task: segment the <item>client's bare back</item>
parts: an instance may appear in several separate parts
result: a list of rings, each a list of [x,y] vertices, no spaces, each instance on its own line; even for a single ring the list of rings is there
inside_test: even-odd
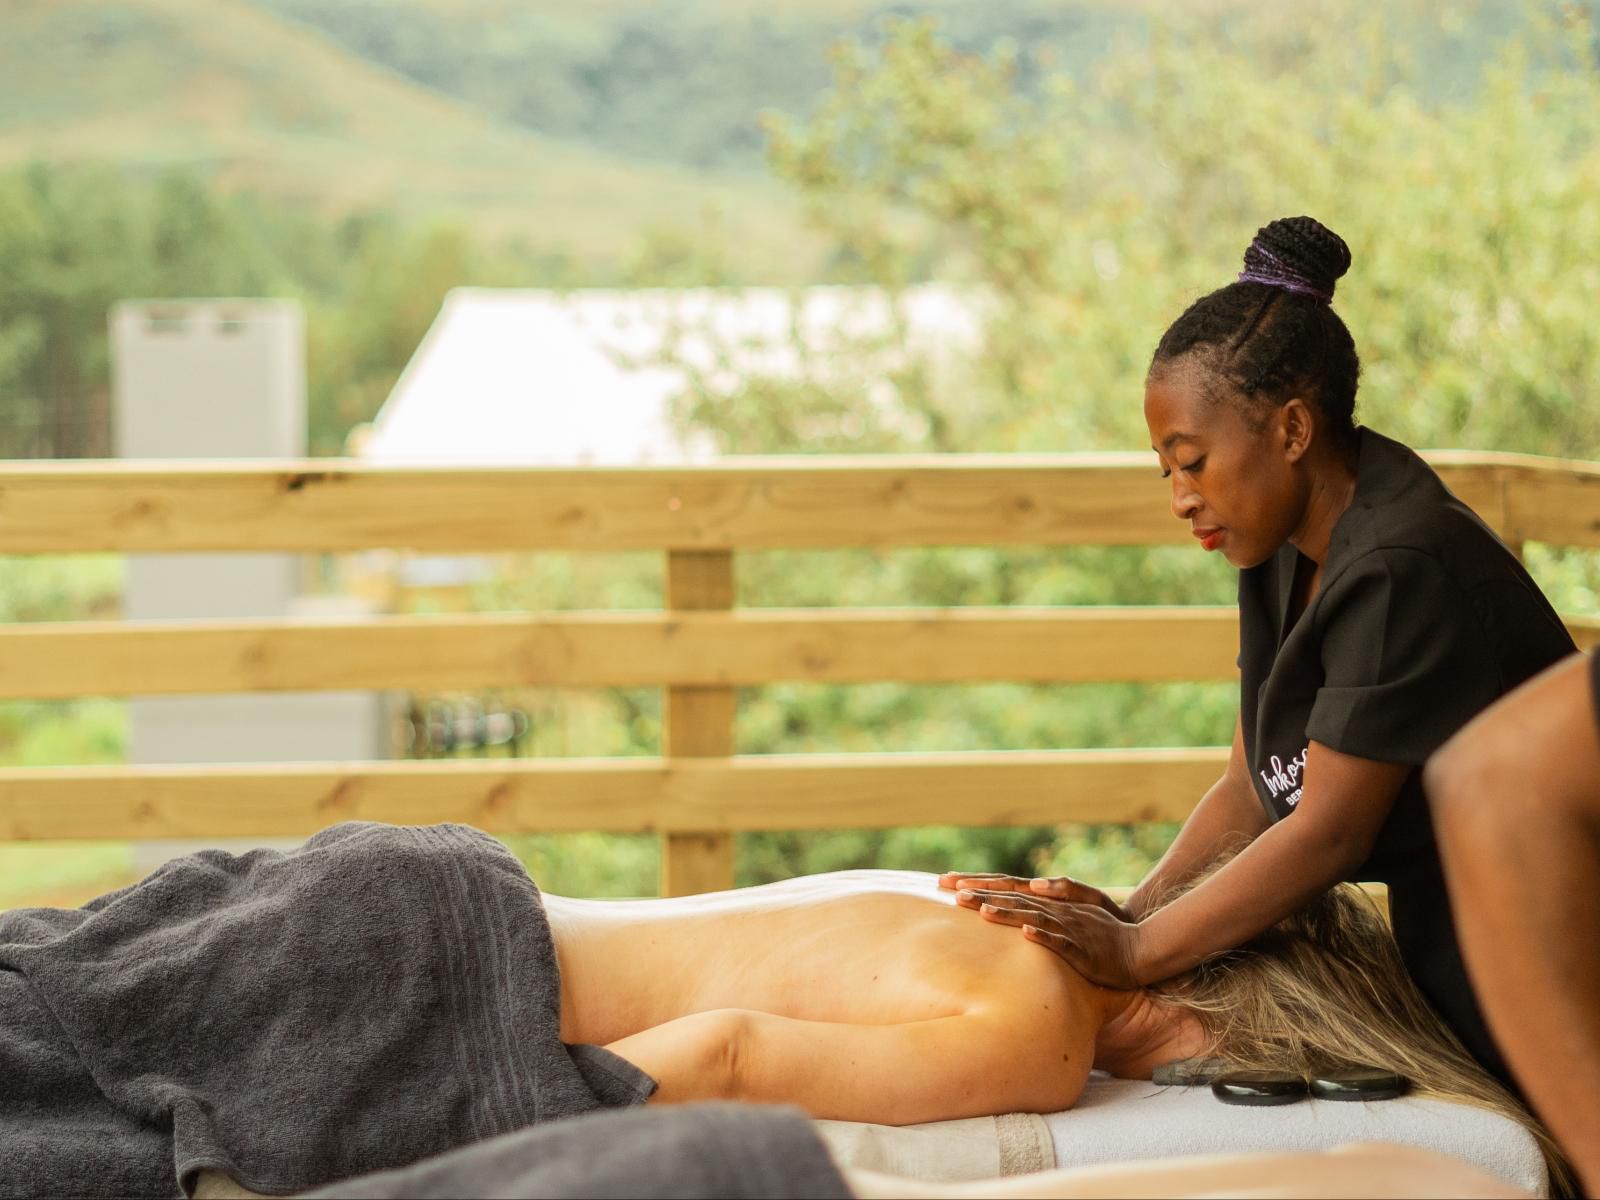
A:
[[[751,1009],[810,1021],[891,1024],[955,1015],[984,1004],[1008,1003],[1020,988],[1068,1021],[1076,1009],[1096,1028],[1099,1014],[1083,1002],[1098,991],[1049,954],[957,909],[930,875],[915,872],[855,871],[800,878],[775,884],[687,898],[596,902],[546,897],[563,973],[563,1036],[570,1040],[604,1043],[692,1012],[721,1008]]]
[[[957,909],[930,874],[865,870],[812,877],[756,888],[674,900],[586,901],[546,898],[563,977],[562,1038],[608,1045],[662,1078],[663,1099],[698,1099],[730,1094],[803,1103],[817,1115],[902,1122],[1016,1109],[1067,1107],[1084,1085],[1104,1012],[1103,995],[1050,953]],[[895,1075],[898,1104],[877,1098],[862,1082],[868,1074]],[[739,1042],[742,1079],[721,1079],[732,1054],[715,1049],[731,1038]],[[816,1079],[823,1064],[834,1077]]]

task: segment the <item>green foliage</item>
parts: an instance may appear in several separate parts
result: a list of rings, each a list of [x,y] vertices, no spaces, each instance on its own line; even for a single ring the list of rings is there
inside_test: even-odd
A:
[[[704,168],[760,169],[766,144],[755,116],[760,109],[803,110],[829,82],[826,47],[842,35],[877,41],[884,18],[906,12],[905,5],[864,0],[783,6],[663,0],[648,5],[462,4],[441,5],[432,0],[257,0],[263,7],[318,28],[356,55],[538,133],[578,141],[627,157]],[[1003,35],[1048,52],[1060,69],[1086,61],[1119,30],[1139,28],[1142,17],[1116,4],[997,0],[979,5],[940,0],[917,7],[942,12],[949,37],[961,48],[986,48]]]
[[[1034,828],[973,829],[950,827],[910,827],[884,831],[856,830],[826,833],[748,834],[738,836],[737,881],[741,887],[807,874],[865,868],[890,868],[936,872],[958,867],[967,870],[1031,874],[1040,844],[1048,840],[1051,830]]]
[[[583,279],[577,268],[560,256],[539,256],[522,247],[475,239],[462,227],[442,222],[408,224],[383,215],[347,218],[321,233],[321,241],[285,251],[301,278],[321,277],[319,282],[301,285],[307,308],[308,401],[311,453],[343,455],[347,431],[375,416],[428,329],[450,289],[462,286],[563,286]]]
[[[1035,854],[1030,872],[1040,876],[1066,875],[1107,887],[1136,885],[1142,880],[1176,835],[1178,826],[1169,824],[1151,824],[1139,826],[1113,825],[1066,825],[1058,828],[1054,843]]]
[[[918,349],[902,334],[900,369],[887,377],[911,422],[885,422],[873,390],[813,354],[802,380],[750,378],[730,395],[696,381],[677,412],[735,451],[881,450],[1052,451],[1142,447],[1147,440],[1139,401],[1148,357],[1163,328],[1195,296],[1230,279],[1255,228],[1274,216],[1310,211],[1344,234],[1357,256],[1338,303],[1366,360],[1361,419],[1415,445],[1477,447],[1600,456],[1600,335],[1588,314],[1600,275],[1589,247],[1600,243],[1600,91],[1591,14],[1568,5],[1550,22],[1535,5],[1520,12],[1476,81],[1443,94],[1419,75],[1406,47],[1451,40],[1431,8],[1401,4],[1382,14],[1348,3],[1327,18],[1356,36],[1313,40],[1268,10],[1156,28],[1148,42],[1128,41],[1084,78],[1051,71],[1007,42],[985,57],[963,52],[930,19],[896,23],[882,45],[844,44],[834,51],[834,85],[806,119],[770,118],[773,170],[801,193],[842,274],[894,294],[917,280],[961,281],[986,314],[986,337],[963,371],[919,369]],[[1222,686],[919,689],[885,685],[858,689],[773,687],[740,709],[746,751],[1226,743],[1237,702]],[[1093,553],[932,552],[891,563],[854,555],[854,568],[795,570],[798,556],[751,557],[740,597],[748,602],[785,579],[800,603],[1228,602],[1231,582],[1192,552],[1185,562],[1128,549]],[[1169,841],[1171,828],[1065,828],[1022,849],[1035,868],[1134,883]],[[1593,607],[1593,559],[1544,553],[1533,566],[1582,607]],[[888,843],[851,835],[840,848],[889,853]]]
[[[1237,575],[1216,557],[1193,553],[1190,548],[1072,547],[1046,550],[981,548],[826,551],[777,551],[741,553],[738,562],[738,603],[756,607],[806,606],[976,605],[1231,604],[1235,599]]]
[[[334,216],[380,208],[412,220],[451,219],[491,238],[517,237],[547,253],[569,253],[614,271],[645,222],[690,222],[709,200],[726,212],[746,258],[767,270],[793,258],[804,239],[788,200],[761,177],[621,157],[602,146],[552,137],[552,127],[531,128],[403,76],[383,61],[344,50],[318,31],[246,0],[52,0],[6,4],[0,62],[6,104],[0,106],[0,170],[34,161],[118,165],[147,176],[166,169],[191,170],[224,191],[248,190]],[[452,4],[432,30],[425,23],[434,5],[370,6],[384,41],[403,40],[409,31],[435,50],[467,52],[471,40],[497,46],[520,4],[464,17]],[[495,59],[521,82],[561,78],[584,52],[580,45],[544,39],[538,54]],[[653,128],[672,129],[691,94],[657,95],[645,99]],[[486,76],[469,56],[455,63],[469,82]],[[747,102],[746,138],[755,139],[755,102]]]
[[[277,296],[298,299],[307,309],[310,451],[342,454],[347,431],[375,415],[452,286],[558,286],[591,281],[560,255],[537,254],[520,245],[482,239],[446,223],[413,224],[379,214],[334,220],[216,189],[195,174],[173,171],[151,180],[108,168],[34,167],[0,175],[0,457],[110,456],[108,309],[121,299]]]
[[[127,733],[125,704],[112,700],[90,699],[69,701],[0,703],[0,766],[42,766],[109,765],[124,761]]]
[[[1414,445],[1484,447],[1600,459],[1600,264],[1600,80],[1593,5],[1334,1],[1310,26],[1299,6],[1207,5],[1204,13],[1090,4],[932,5],[942,19],[882,24],[883,5],[843,0],[807,16],[750,6],[497,6],[503,21],[466,20],[436,0],[261,1],[262,7],[318,26],[372,60],[511,121],[661,162],[746,169],[756,146],[750,112],[767,104],[771,168],[816,229],[789,265],[825,246],[828,279],[898,289],[931,278],[965,287],[987,316],[982,347],[935,361],[898,327],[810,357],[800,379],[749,375],[732,395],[698,379],[678,412],[734,452],[1052,451],[1144,447],[1141,379],[1159,333],[1195,296],[1232,278],[1253,231],[1271,217],[1309,211],[1343,234],[1356,258],[1337,300],[1364,357],[1360,418]],[[376,409],[451,285],[703,284],[757,278],[748,207],[668,201],[669,176],[640,175],[632,214],[652,213],[632,256],[583,257],[496,240],[505,224],[316,215],[218,191],[205,176],[36,168],[0,177],[0,455],[92,447],[106,407],[104,308],[122,296],[270,294],[307,304],[314,448],[328,453]],[[751,688],[738,701],[742,753],[1219,744],[1228,738],[1236,699],[1224,685],[910,687],[906,685]],[[1216,559],[1171,548],[750,554],[740,556],[739,603],[752,606],[1231,603],[1234,578]],[[739,881],[862,865],[1066,872],[1108,883],[1134,882],[1167,842],[1170,827],[1067,827],[1017,830],[921,829],[742,835]],[[523,556],[473,597],[478,608],[657,607],[662,592],[658,559]],[[663,718],[656,692],[527,693],[502,696],[531,713],[533,754],[658,754]],[[552,891],[647,895],[657,886],[654,839],[587,836],[509,839]],[[122,737],[118,705],[0,707],[0,758],[7,762],[115,761]],[[105,612],[112,568],[40,564],[34,574],[0,563],[0,616],[27,621]],[[1530,545],[1529,567],[1565,611],[1600,609],[1597,555]],[[134,20],[103,34],[153,54],[151,28]],[[854,35],[825,59],[814,49],[842,30]],[[512,145],[494,132],[471,150]]]
[[[1600,552],[1576,548],[1552,546],[1531,542],[1524,545],[1524,561],[1530,573],[1559,612],[1594,614],[1600,613]]]
[[[52,893],[88,887],[92,891],[110,879],[108,890],[125,882],[133,867],[131,848],[125,843],[72,842],[68,843],[38,843],[0,844],[0,908],[36,901]]]
[[[774,170],[807,196],[809,212],[863,279],[894,289],[921,277],[963,280],[995,306],[973,380],[981,398],[913,395],[962,436],[937,448],[1010,450],[1135,448],[1146,443],[1139,403],[1143,372],[1158,335],[1195,295],[1230,280],[1255,228],[1274,216],[1309,211],[1344,235],[1356,259],[1337,301],[1364,358],[1363,419],[1415,445],[1488,447],[1593,456],[1600,451],[1600,332],[1588,315],[1600,271],[1590,250],[1600,237],[1600,75],[1592,61],[1593,19],[1570,5],[1547,23],[1533,4],[1527,28],[1498,48],[1470,101],[1435,102],[1410,63],[1395,23],[1428,24],[1428,10],[1405,3],[1383,13],[1349,2],[1318,19],[1351,35],[1313,39],[1268,11],[1227,22],[1180,21],[1105,58],[1085,80],[1059,74],[1025,90],[1014,45],[980,58],[957,51],[929,20],[900,23],[879,51],[846,44],[836,52],[834,86],[807,120],[772,119]]]
[[[125,708],[120,702],[98,699],[61,702],[0,702],[0,766],[111,764],[123,761],[126,738]],[[123,561],[118,555],[0,558],[0,624],[114,618],[120,612]],[[61,859],[61,853],[38,860],[54,864]]]
[[[106,555],[79,556],[39,556],[25,559],[0,557],[0,624],[40,621],[76,620],[115,617],[120,609],[124,562],[120,556]]]
[[[267,231],[285,224],[249,202],[223,202],[196,177],[176,174],[130,189],[116,172],[99,170],[63,171],[39,166],[0,176],[0,457],[55,453],[64,456],[109,456],[109,391],[106,313],[123,297],[273,295],[285,280],[267,241]]]
[[[509,836],[502,839],[515,853],[542,889],[555,895],[622,898],[660,895],[660,841],[651,835],[572,834],[556,836]]]

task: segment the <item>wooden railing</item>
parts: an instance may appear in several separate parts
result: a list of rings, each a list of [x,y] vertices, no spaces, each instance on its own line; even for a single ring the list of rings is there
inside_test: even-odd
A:
[[[666,609],[659,613],[580,613],[271,621],[97,622],[0,626],[0,699],[317,690],[526,686],[665,688],[666,736],[662,758],[440,761],[0,770],[0,839],[145,838],[301,835],[351,817],[399,822],[466,821],[496,833],[575,830],[656,831],[664,837],[664,891],[680,894],[732,884],[732,833],[759,830],[1180,820],[1217,775],[1226,749],[738,756],[734,744],[734,689],[780,681],[1033,682],[1223,680],[1235,677],[1236,617],[1232,607],[740,610],[734,606],[734,554],[753,549],[987,545],[1151,545],[1189,540],[1146,453],[1078,456],[731,460],[711,467],[647,469],[401,469],[334,460],[228,465],[135,462],[22,464],[0,468],[0,553],[409,550],[456,553],[515,550],[658,550],[666,555]],[[1448,484],[1519,550],[1525,540],[1600,548],[1600,465],[1514,455],[1443,452],[1428,455]],[[1580,645],[1600,641],[1600,621],[1571,618]]]

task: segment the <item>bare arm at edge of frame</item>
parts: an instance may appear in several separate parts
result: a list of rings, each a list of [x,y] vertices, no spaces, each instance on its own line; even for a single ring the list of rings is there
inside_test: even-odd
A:
[[[1588,1195],[1600,1184],[1600,969],[1600,736],[1586,655],[1566,658],[1496,702],[1464,727],[1429,761],[1424,776],[1464,959],[1488,1025],[1529,1100],[1574,1163]]]

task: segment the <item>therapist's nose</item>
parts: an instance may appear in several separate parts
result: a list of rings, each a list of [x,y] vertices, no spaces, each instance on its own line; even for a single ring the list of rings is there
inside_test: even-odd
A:
[[[1179,474],[1175,472],[1172,478],[1171,508],[1175,517],[1186,522],[1191,521],[1194,515],[1200,510],[1202,502],[1200,497],[1181,479]]]

